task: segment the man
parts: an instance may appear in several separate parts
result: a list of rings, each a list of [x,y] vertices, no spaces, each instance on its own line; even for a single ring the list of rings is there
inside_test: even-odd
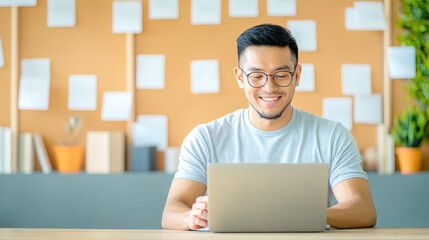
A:
[[[301,66],[298,62],[298,48],[295,40],[287,29],[277,25],[264,24],[253,27],[242,33],[237,40],[239,66],[234,69],[239,88],[243,88],[249,104],[249,108],[236,111],[212,122],[197,126],[185,139],[182,146],[179,168],[172,183],[163,214],[162,226],[166,229],[194,230],[208,226],[207,217],[208,198],[204,195],[206,191],[206,173],[207,165],[214,162],[227,163],[235,162],[254,163],[329,163],[329,196],[334,193],[338,204],[327,209],[327,223],[336,228],[373,227],[376,223],[376,213],[366,175],[360,166],[361,160],[356,144],[351,134],[342,125],[299,110],[290,106],[301,76]]]

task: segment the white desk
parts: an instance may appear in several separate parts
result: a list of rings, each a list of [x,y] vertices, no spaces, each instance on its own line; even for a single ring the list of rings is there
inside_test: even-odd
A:
[[[257,240],[288,239],[292,239],[296,240],[303,239],[316,239],[320,240],[327,239],[331,240],[348,239],[362,240],[369,239],[399,239],[403,240],[424,239],[429,239],[429,228],[376,228],[360,229],[338,230],[330,230],[320,233],[217,233],[205,232],[183,231],[157,230],[105,230],[83,229],[32,229],[17,228],[13,229],[0,229],[0,239],[6,239],[10,240],[19,239],[41,239],[48,240],[53,239],[57,240],[64,239],[80,239],[84,240],[107,239],[105,240],[114,239],[145,239],[168,240],[172,239],[177,240],[196,240],[215,239],[219,240],[228,239],[253,239]]]

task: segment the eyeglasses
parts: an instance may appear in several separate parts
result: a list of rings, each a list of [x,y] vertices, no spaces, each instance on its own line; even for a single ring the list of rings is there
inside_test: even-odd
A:
[[[287,71],[279,71],[274,73],[270,75],[263,72],[252,72],[248,73],[244,72],[240,67],[240,69],[245,75],[250,86],[254,88],[259,88],[264,87],[268,80],[269,75],[273,77],[273,81],[280,87],[287,87],[292,83],[293,77],[296,71],[296,65],[295,68],[293,72]]]

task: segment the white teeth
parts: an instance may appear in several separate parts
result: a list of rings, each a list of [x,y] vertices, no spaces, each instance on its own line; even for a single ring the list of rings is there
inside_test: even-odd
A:
[[[271,102],[276,100],[280,97],[271,98],[268,98],[260,97],[265,101]]]

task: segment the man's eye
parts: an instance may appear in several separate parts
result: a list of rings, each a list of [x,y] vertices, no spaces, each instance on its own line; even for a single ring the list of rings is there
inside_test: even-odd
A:
[[[262,74],[253,74],[252,73],[251,78],[256,79],[260,79],[264,77],[264,75]]]

